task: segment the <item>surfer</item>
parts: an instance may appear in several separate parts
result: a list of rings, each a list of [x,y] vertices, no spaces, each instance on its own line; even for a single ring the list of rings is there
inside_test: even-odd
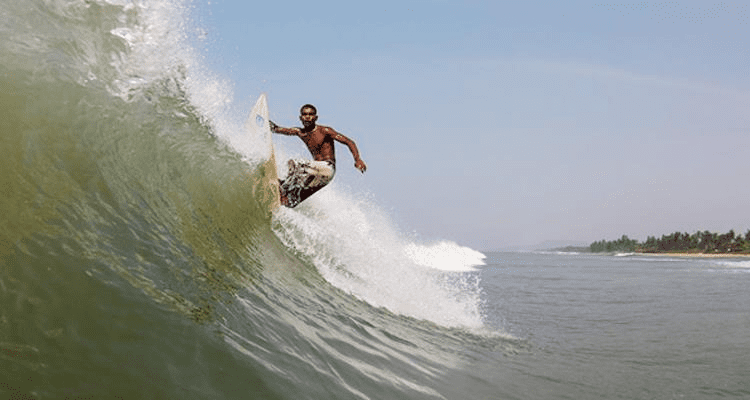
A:
[[[347,146],[351,152],[355,162],[354,166],[363,174],[366,170],[366,164],[361,160],[356,144],[349,138],[329,127],[315,124],[318,118],[316,108],[309,103],[301,107],[300,118],[303,128],[283,128],[270,121],[270,127],[272,132],[285,135],[298,136],[306,145],[314,160],[296,160],[292,159],[288,160],[289,171],[285,180],[279,180],[280,204],[292,208],[328,184],[332,180],[335,173],[335,151],[334,140]]]

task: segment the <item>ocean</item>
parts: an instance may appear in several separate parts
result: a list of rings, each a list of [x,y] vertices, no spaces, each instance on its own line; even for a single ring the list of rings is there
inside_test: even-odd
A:
[[[401,231],[391,216],[367,196],[352,192],[335,182],[295,209],[270,212],[263,181],[267,142],[242,134],[249,107],[231,99],[231,84],[202,65],[190,16],[192,3],[178,0],[0,0],[0,368],[0,399],[682,399],[750,398],[750,261],[746,259],[709,259],[532,252],[480,252],[447,240],[428,241]]]

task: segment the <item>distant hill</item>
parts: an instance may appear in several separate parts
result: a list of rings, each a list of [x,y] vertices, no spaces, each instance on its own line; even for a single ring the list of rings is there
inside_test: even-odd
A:
[[[564,251],[571,251],[580,252],[589,251],[589,243],[580,241],[562,240],[547,240],[535,245],[524,245],[510,246],[502,248],[496,251],[536,251],[541,250]]]
[[[582,253],[591,252],[591,250],[590,246],[566,246],[564,247],[554,248],[549,250],[561,252],[571,252]]]
[[[563,248],[589,248],[589,243],[579,241],[561,240],[554,241],[552,240],[547,240],[535,246],[534,250],[559,250]]]

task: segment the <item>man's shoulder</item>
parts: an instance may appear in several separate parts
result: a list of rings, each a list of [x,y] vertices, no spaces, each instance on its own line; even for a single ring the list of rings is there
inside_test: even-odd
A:
[[[337,134],[337,132],[332,128],[328,126],[318,125],[318,127],[323,134],[330,135]]]

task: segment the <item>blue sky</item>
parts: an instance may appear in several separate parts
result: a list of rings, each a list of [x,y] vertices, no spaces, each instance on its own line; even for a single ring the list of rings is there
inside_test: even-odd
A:
[[[321,122],[355,139],[369,170],[362,176],[354,169],[346,148],[338,146],[337,188],[370,197],[390,213],[402,229],[429,239],[449,239],[484,251],[551,240],[591,241],[617,238],[623,234],[638,239],[679,231],[745,231],[750,228],[750,185],[746,185],[750,139],[750,20],[748,4],[733,2],[662,2],[616,3],[593,1],[555,2],[433,1],[329,2],[196,0],[193,15],[206,37],[197,44],[209,69],[232,82],[237,102],[251,102],[261,91],[268,94],[272,118],[281,125],[297,125],[298,107],[307,102],[317,105]],[[301,143],[278,135],[275,143],[292,153],[305,154]]]

